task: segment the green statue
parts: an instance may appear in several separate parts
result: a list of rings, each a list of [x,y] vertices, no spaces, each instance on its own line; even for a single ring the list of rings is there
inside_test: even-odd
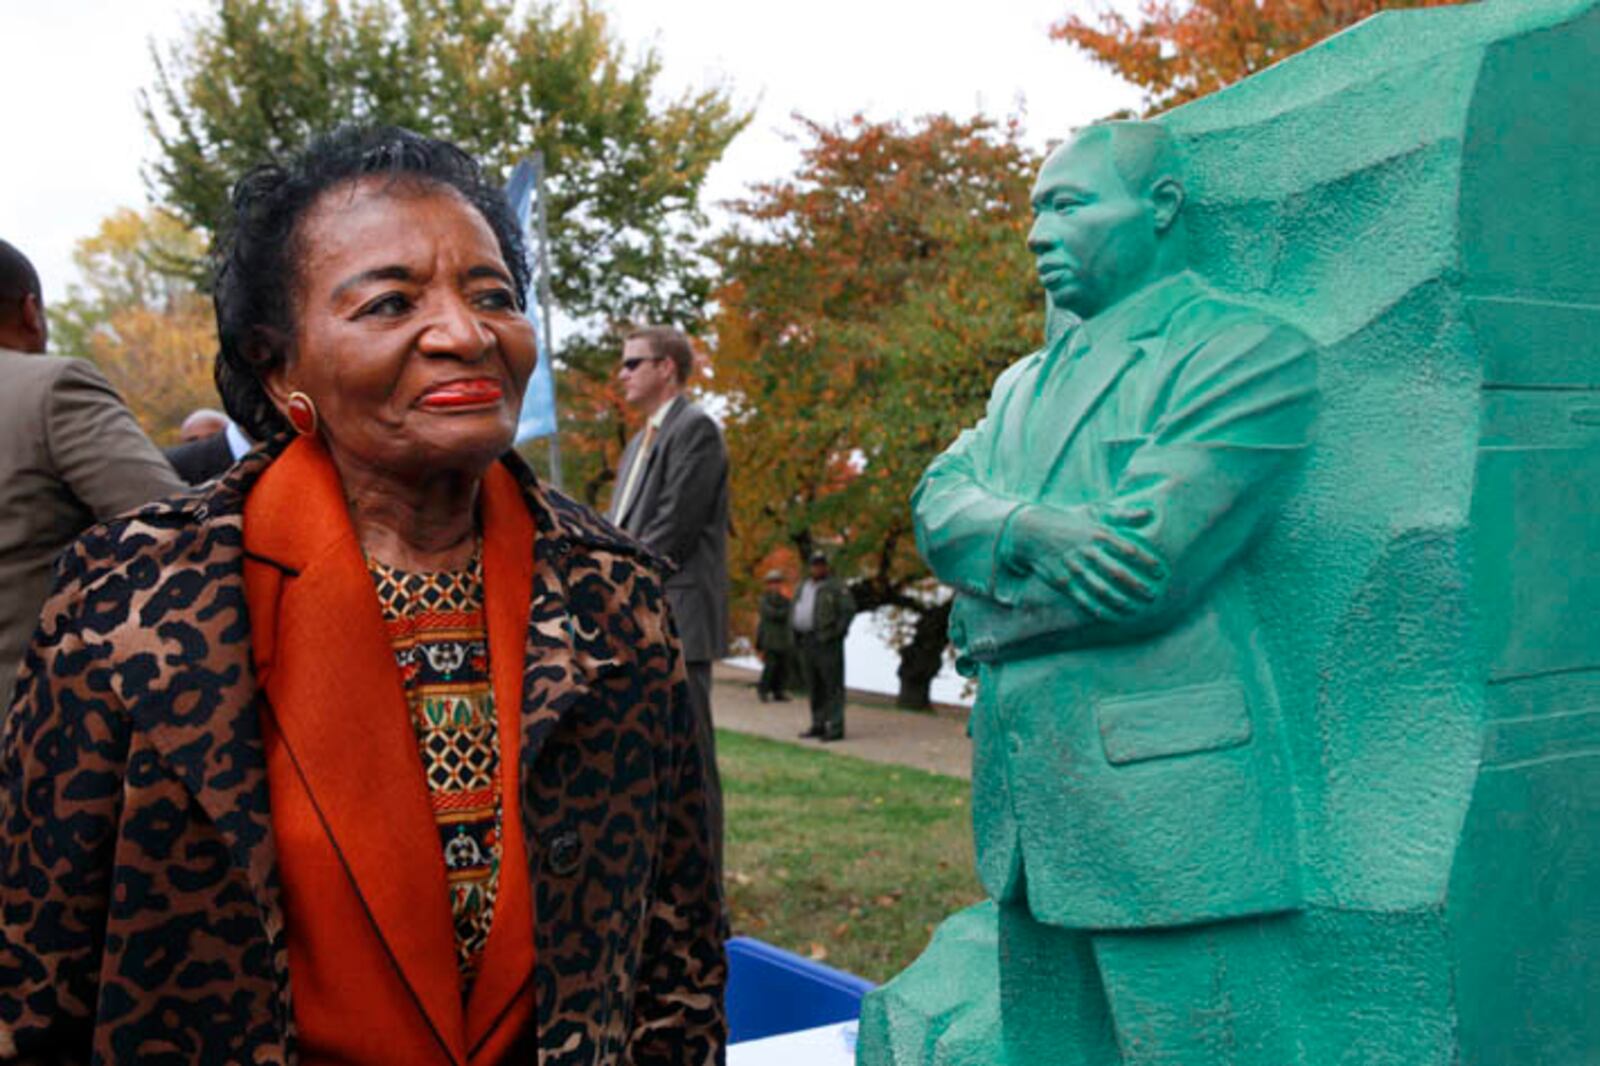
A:
[[[1017,1062],[1115,1062],[1114,995],[1151,996],[1148,981],[1194,950],[1194,925],[1227,920],[1251,943],[1280,937],[1301,896],[1291,784],[1273,672],[1261,642],[1240,559],[1278,508],[1311,439],[1316,397],[1314,347],[1304,334],[1266,313],[1223,298],[1189,272],[1183,188],[1170,133],[1156,124],[1116,123],[1089,127],[1047,158],[1036,183],[1030,245],[1052,304],[1082,321],[998,380],[985,419],[930,466],[913,501],[920,546],[935,572],[958,591],[950,629],[964,667],[979,674],[979,698],[973,712],[975,820],[980,876],[999,909],[1001,1002],[1007,1048]],[[1249,966],[1229,959],[1217,969],[1229,980],[1181,983],[1169,991],[1178,1032],[1159,1034],[1168,1046],[1182,1035],[1183,1019],[1245,995],[1231,980],[1256,980]]]
[[[950,630],[961,668],[979,679],[972,720],[975,840],[988,903],[948,919],[917,963],[866,1001],[858,1060],[865,1066],[1499,1064],[1600,1062],[1600,702],[1600,523],[1589,489],[1600,462],[1600,136],[1600,0],[1507,0],[1383,15],[1239,85],[1148,123],[1107,123],[1082,130],[1046,160],[1035,187],[1031,246],[1059,331],[996,381],[986,415],[930,467],[912,502],[921,549],[956,594]]]

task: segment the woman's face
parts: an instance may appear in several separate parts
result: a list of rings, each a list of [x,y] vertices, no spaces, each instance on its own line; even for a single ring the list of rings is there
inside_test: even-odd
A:
[[[297,229],[297,282],[293,289],[295,328],[289,359],[269,375],[266,385],[282,411],[291,391],[305,392],[315,403],[324,440],[343,471],[359,468],[371,477],[407,479],[443,471],[481,472],[512,444],[524,390],[537,358],[533,326],[517,308],[513,283],[492,230],[480,213],[449,187],[398,184],[387,178],[366,178],[329,189],[307,211]]]

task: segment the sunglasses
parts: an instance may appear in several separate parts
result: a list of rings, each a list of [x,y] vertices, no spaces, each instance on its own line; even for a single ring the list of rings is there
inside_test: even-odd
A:
[[[620,372],[625,373],[635,370],[644,363],[659,361],[667,357],[657,355],[624,358],[620,364]]]

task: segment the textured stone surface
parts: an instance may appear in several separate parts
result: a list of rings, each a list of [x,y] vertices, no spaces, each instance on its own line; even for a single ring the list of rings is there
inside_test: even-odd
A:
[[[1298,487],[1247,563],[1249,591],[1281,711],[1292,788],[1301,906],[1288,914],[1085,936],[1070,926],[1007,929],[999,908],[965,911],[914,966],[867,1002],[859,1060],[866,1066],[1171,1062],[1435,1064],[1591,1063],[1600,1055],[1600,788],[1600,513],[1591,488],[1600,452],[1600,78],[1600,5],[1594,0],[1491,0],[1472,6],[1386,13],[1243,83],[1162,117],[1183,148],[1193,266],[1220,290],[1291,320],[1318,342],[1319,423]],[[1020,995],[1052,1023],[1044,1035],[1000,1031]],[[1006,959],[1041,959],[1021,984],[1001,979]],[[1114,1019],[1078,1004],[1091,978],[1095,995],[1119,1006]],[[978,797],[974,805],[1047,803],[1048,796]],[[990,970],[976,961],[989,939],[1003,962]],[[1082,1036],[1068,1047],[1050,1037],[1075,1024]],[[1131,895],[1158,896],[1160,886],[1128,886]]]

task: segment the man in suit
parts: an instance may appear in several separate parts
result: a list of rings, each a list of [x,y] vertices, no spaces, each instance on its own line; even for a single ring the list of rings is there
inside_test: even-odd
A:
[[[49,589],[53,565],[59,552],[88,526],[164,495],[182,491],[183,485],[100,372],[87,361],[45,355],[48,331],[40,281],[30,262],[13,246],[0,239],[0,722],[10,703],[16,676]]]
[[[806,679],[811,709],[811,726],[799,736],[829,742],[844,740],[845,688],[844,640],[855,612],[855,601],[844,583],[832,575],[826,553],[814,550],[810,558],[810,575],[797,592],[792,609],[792,627]]]
[[[1183,187],[1169,134],[1154,123],[1092,125],[1052,153],[1035,183],[1029,247],[1054,308],[1079,320],[1050,345],[1013,365],[996,382],[984,417],[930,466],[912,501],[919,545],[938,577],[957,591],[950,629],[962,670],[980,682],[973,714],[975,832],[981,880],[999,907],[1000,1017],[1008,1063],[1161,1061],[1203,1064],[1251,1047],[1237,1062],[1295,1062],[1272,1010],[1301,889],[1291,776],[1271,660],[1261,641],[1246,584],[1252,543],[1276,512],[1310,443],[1317,387],[1312,342],[1284,321],[1221,296],[1188,270]],[[1230,1040],[1213,1040],[1205,1018],[1228,1027]]]
[[[254,445],[237,425],[220,412],[201,407],[186,417],[180,429],[181,444],[164,449],[165,456],[182,479],[190,485],[204,484],[218,478],[250,450]]]
[[[692,704],[699,717],[715,856],[720,870],[722,847],[722,798],[715,757],[710,698],[712,661],[728,654],[726,539],[729,527],[728,458],[719,426],[683,393],[694,362],[688,338],[676,329],[656,326],[638,330],[625,337],[618,373],[627,403],[646,418],[645,426],[627,443],[608,517],[676,567],[665,583],[668,602],[684,649]]]

